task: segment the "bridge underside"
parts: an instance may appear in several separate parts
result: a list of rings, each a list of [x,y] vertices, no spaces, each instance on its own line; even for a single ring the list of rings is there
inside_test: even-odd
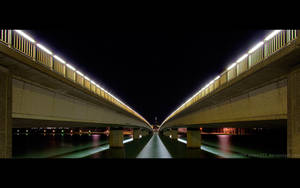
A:
[[[72,81],[67,79],[52,71],[48,67],[44,66],[21,54],[13,50],[0,45],[1,49],[0,58],[0,65],[9,70],[12,80],[12,109],[13,127],[29,127],[30,123],[35,127],[46,126],[54,124],[76,126],[80,124],[89,126],[92,125],[97,127],[101,127],[109,125],[115,125],[127,127],[138,127],[152,129],[146,123],[128,112],[117,107],[106,100],[88,91]],[[44,123],[38,126],[38,122]]]
[[[109,108],[108,106],[90,102],[58,91],[24,80],[13,79],[12,83],[12,109],[13,127],[26,127],[63,126],[71,127],[78,126],[107,127],[111,125],[127,127],[140,127],[149,128],[145,125],[136,119],[128,117],[125,114]]]
[[[285,126],[287,121],[287,80],[284,79],[248,92],[240,96],[234,97],[216,104],[209,106],[178,116],[177,118],[166,123],[165,128],[172,127],[274,127]]]
[[[44,127],[76,127],[80,128],[85,127],[102,127],[121,128],[123,127],[128,128],[140,128],[139,126],[127,125],[121,124],[117,124],[97,123],[85,122],[59,121],[53,120],[35,119],[13,118],[12,121],[12,127],[15,128],[21,128]]]

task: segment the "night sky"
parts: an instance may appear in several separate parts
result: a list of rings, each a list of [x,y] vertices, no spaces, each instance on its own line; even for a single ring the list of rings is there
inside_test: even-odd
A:
[[[47,29],[25,30],[38,41],[46,46],[69,63],[74,65],[79,70],[98,83],[139,113],[151,123],[154,123],[155,116],[160,123],[174,110],[187,99],[220,73],[228,66],[268,34],[270,30],[227,29],[222,30],[212,29],[214,30],[204,29],[196,32],[186,31],[146,31],[126,31],[118,30],[112,31],[85,29]]]

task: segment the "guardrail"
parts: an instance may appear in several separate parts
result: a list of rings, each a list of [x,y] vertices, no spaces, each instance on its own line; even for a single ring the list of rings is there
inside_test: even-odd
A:
[[[295,40],[298,35],[297,30],[275,30],[268,35],[265,39],[257,44],[246,53],[242,56],[234,63],[229,66],[226,70],[215,78],[202,88],[195,94],[174,111],[163,121],[162,125],[171,118],[196,102],[224,84],[230,81],[246,71],[247,71],[267,58],[279,50],[287,45],[292,41]]]
[[[51,50],[38,43],[31,37],[22,31],[20,30],[0,30],[0,42],[8,47],[13,49],[17,51],[31,59],[36,63],[46,67],[50,70],[55,72],[65,78],[79,85],[87,90],[92,93],[97,95],[99,97],[103,98],[113,104],[132,114],[140,119],[146,123],[150,126],[150,125],[143,117],[110,93],[79,71],[74,68],[71,64],[69,64],[59,57],[53,54]]]

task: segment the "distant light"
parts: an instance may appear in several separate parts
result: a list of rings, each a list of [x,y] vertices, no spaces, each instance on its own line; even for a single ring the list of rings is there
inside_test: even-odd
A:
[[[238,59],[237,62],[238,63],[245,59],[248,55],[247,53],[245,54]]]
[[[267,41],[269,40],[281,31],[282,30],[275,30],[267,36],[264,40]]]
[[[84,76],[81,72],[77,71],[76,72],[76,73],[82,76]]]
[[[235,65],[236,67],[236,63],[234,63],[230,65],[227,69],[228,70],[232,69]]]
[[[66,64],[66,62],[64,60],[59,57],[55,55],[53,57],[59,61],[64,64]]]
[[[68,64],[65,65],[74,71],[76,71],[76,70],[72,65]]]
[[[22,36],[27,39],[31,42],[35,43],[36,41],[31,37],[22,31],[20,30],[13,30],[15,31]]]
[[[37,42],[37,47],[38,47],[50,55],[54,54],[51,52],[53,51],[51,51],[44,46],[38,43]]]
[[[264,44],[264,42],[262,41],[257,44],[247,52],[250,53],[248,54],[252,53]]]

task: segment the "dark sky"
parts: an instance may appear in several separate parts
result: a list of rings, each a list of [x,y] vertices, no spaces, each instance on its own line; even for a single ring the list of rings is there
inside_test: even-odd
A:
[[[152,124],[156,115],[160,123],[174,110],[182,103],[199,89],[221,72],[230,64],[268,34],[270,30],[248,30],[244,29],[238,30],[221,30],[213,29],[213,31],[206,29],[197,32],[183,31],[177,32],[171,31],[122,31],[121,29],[111,32],[99,30],[85,29],[47,29],[25,30],[30,34],[38,41],[53,50],[53,52],[60,56],[80,70],[130,106],[144,117]]]

